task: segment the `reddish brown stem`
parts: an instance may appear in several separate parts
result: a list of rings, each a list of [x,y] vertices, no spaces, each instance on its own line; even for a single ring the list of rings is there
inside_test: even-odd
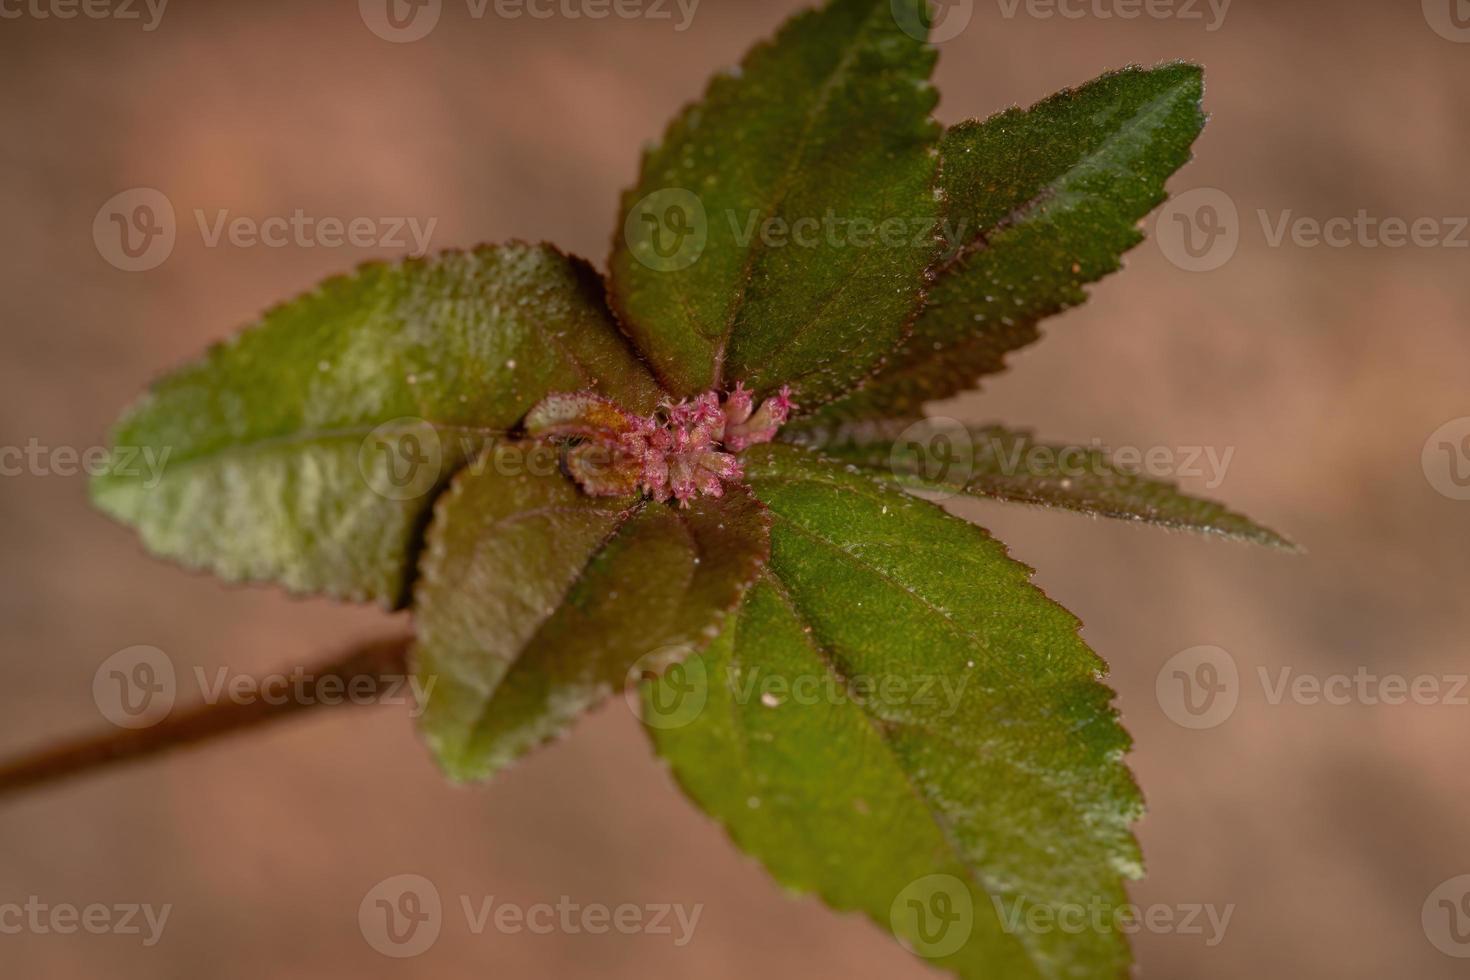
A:
[[[310,690],[291,690],[287,699],[272,698],[273,703],[258,698],[247,702],[222,701],[178,711],[159,723],[141,730],[123,730],[62,742],[44,750],[0,762],[0,799],[92,771],[139,760],[287,718],[322,704],[370,703],[403,677],[407,663],[408,637],[397,637],[360,644],[312,673],[318,686],[322,678],[340,678],[357,693],[350,699],[323,699]]]

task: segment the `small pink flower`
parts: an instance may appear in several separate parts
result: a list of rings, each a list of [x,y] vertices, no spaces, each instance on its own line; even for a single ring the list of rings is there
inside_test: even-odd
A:
[[[587,494],[598,496],[622,495],[636,489],[661,502],[673,499],[685,508],[696,495],[723,496],[725,482],[743,477],[743,467],[735,454],[752,445],[771,441],[792,410],[789,388],[784,387],[755,410],[752,395],[739,382],[723,402],[714,390],[676,404],[666,403],[651,416],[631,415],[609,400],[593,394],[550,395],[527,415],[526,430],[535,437],[569,437],[581,440],[566,453],[567,470]]]
[[[794,405],[791,400],[789,387],[783,386],[778,393],[765,401],[752,415],[749,411],[750,396],[745,394],[744,418],[737,419],[732,416],[724,434],[724,444],[731,452],[740,452],[752,445],[770,442],[775,436],[780,427],[787,421]],[[744,393],[737,384],[736,394]],[[732,393],[731,402],[736,397]]]
[[[749,419],[754,409],[753,399],[749,391],[744,388],[743,382],[737,382],[735,388],[728,396],[723,409],[728,425],[741,425]]]

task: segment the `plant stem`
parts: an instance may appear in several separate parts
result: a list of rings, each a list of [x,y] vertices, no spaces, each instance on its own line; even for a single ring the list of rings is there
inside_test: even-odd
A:
[[[410,637],[403,636],[361,643],[309,674],[315,682],[304,689],[291,684],[285,698],[273,698],[274,704],[260,698],[239,702],[226,700],[178,711],[148,729],[116,731],[67,741],[33,753],[0,762],[0,800],[67,778],[142,759],[293,716],[321,704],[372,703],[391,681],[395,683],[405,674]],[[341,678],[354,694],[353,698],[334,698],[325,702],[316,692],[322,678]]]

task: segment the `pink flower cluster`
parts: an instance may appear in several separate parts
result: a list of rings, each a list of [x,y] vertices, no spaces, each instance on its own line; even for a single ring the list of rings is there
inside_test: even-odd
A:
[[[667,403],[650,416],[633,415],[604,397],[587,393],[550,395],[527,415],[525,426],[532,437],[572,437],[581,440],[566,452],[566,469],[586,493],[596,496],[617,496],[640,490],[658,501],[676,500],[684,507],[697,495],[722,496],[724,482],[744,475],[737,454],[750,446],[771,441],[794,407],[786,387],[756,408],[751,393],[740,384],[722,400],[714,390],[675,404]]]
[[[676,499],[684,507],[696,494],[722,496],[724,481],[742,477],[742,466],[736,455],[749,446],[771,441],[782,424],[788,419],[792,406],[789,389],[785,387],[755,410],[752,395],[739,383],[722,404],[717,393],[708,391],[691,400],[665,406],[662,420],[658,414],[634,419],[634,428],[621,436],[621,448],[640,465],[639,486],[656,500]]]

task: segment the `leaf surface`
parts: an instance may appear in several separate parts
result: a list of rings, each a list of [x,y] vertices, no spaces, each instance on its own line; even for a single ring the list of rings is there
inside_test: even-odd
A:
[[[1143,240],[1138,222],[1165,198],[1164,181],[1190,158],[1190,147],[1204,125],[1202,72],[1196,65],[1171,64],[1148,70],[1131,68],[1105,75],[1074,90],[1065,90],[1026,110],[1011,109],[981,123],[970,121],[950,129],[943,139],[940,183],[945,197],[943,228],[950,247],[934,271],[937,278],[911,334],[867,386],[827,409],[826,417],[918,416],[923,402],[945,398],[974,387],[980,377],[1004,370],[1006,355],[1039,339],[1038,321],[1086,301],[1084,286],[1118,270],[1122,254]]]
[[[434,497],[464,460],[497,439],[550,391],[592,389],[646,411],[658,401],[658,387],[611,323],[597,273],[547,246],[512,244],[360,268],[270,312],[259,323],[212,349],[203,359],[162,379],[123,419],[114,433],[112,465],[92,483],[94,500],[106,512],[137,529],[149,550],[232,580],[274,580],[295,591],[398,604],[404,600],[414,548]],[[140,465],[143,450],[165,459],[159,476]]]
[[[933,232],[939,210],[933,194],[938,126],[928,117],[937,97],[927,81],[935,58],[931,47],[900,29],[895,12],[908,12],[915,24],[922,0],[836,0],[790,20],[774,40],[752,49],[738,72],[715,77],[702,100],[685,109],[643,161],[639,182],[625,194],[611,261],[611,296],[624,326],[671,392],[684,397],[738,380],[765,394],[789,382],[801,405],[816,406],[866,376],[899,339],[917,308],[925,268],[938,252]]]
[[[1075,932],[1031,927],[1036,915],[1073,907],[1114,909],[1126,901],[1121,878],[1140,873],[1140,856],[1129,826],[1141,811],[1141,797],[1121,758],[1130,744],[1099,678],[1104,666],[1078,637],[1078,621],[1029,583],[1029,571],[984,532],[935,507],[791,446],[754,449],[746,461],[753,489],[772,513],[772,562],[726,630],[708,650],[645,688],[645,717],[657,745],[686,791],[790,889],[818,894],[834,908],[864,911],[933,963],[969,977],[1119,977],[1130,959],[1125,940],[1112,926]],[[690,713],[684,699],[703,697],[702,709]]]
[[[622,500],[587,496],[561,473],[506,475],[477,464],[463,471],[436,508],[421,580],[416,589],[417,671],[430,699],[420,725],[443,768],[457,780],[484,778],[568,727],[581,713],[644,672],[654,674],[708,644],[769,553],[766,516],[747,489],[734,485],[723,498],[700,497],[686,510],[633,497]]]
[[[995,426],[968,428],[952,420],[927,420],[912,424],[902,421],[852,423],[836,429],[830,437],[802,443],[817,446],[824,455],[906,488],[950,496],[957,494],[1056,508],[1096,516],[1141,522],[1173,529],[1194,531],[1289,550],[1296,547],[1281,535],[1215,502],[1184,493],[1173,483],[1144,476],[1116,463],[1102,447],[1039,443],[1029,433]],[[1203,455],[1191,463],[1202,466],[1211,458]],[[813,440],[811,430],[795,438]],[[1217,456],[1210,465],[1223,465]]]

